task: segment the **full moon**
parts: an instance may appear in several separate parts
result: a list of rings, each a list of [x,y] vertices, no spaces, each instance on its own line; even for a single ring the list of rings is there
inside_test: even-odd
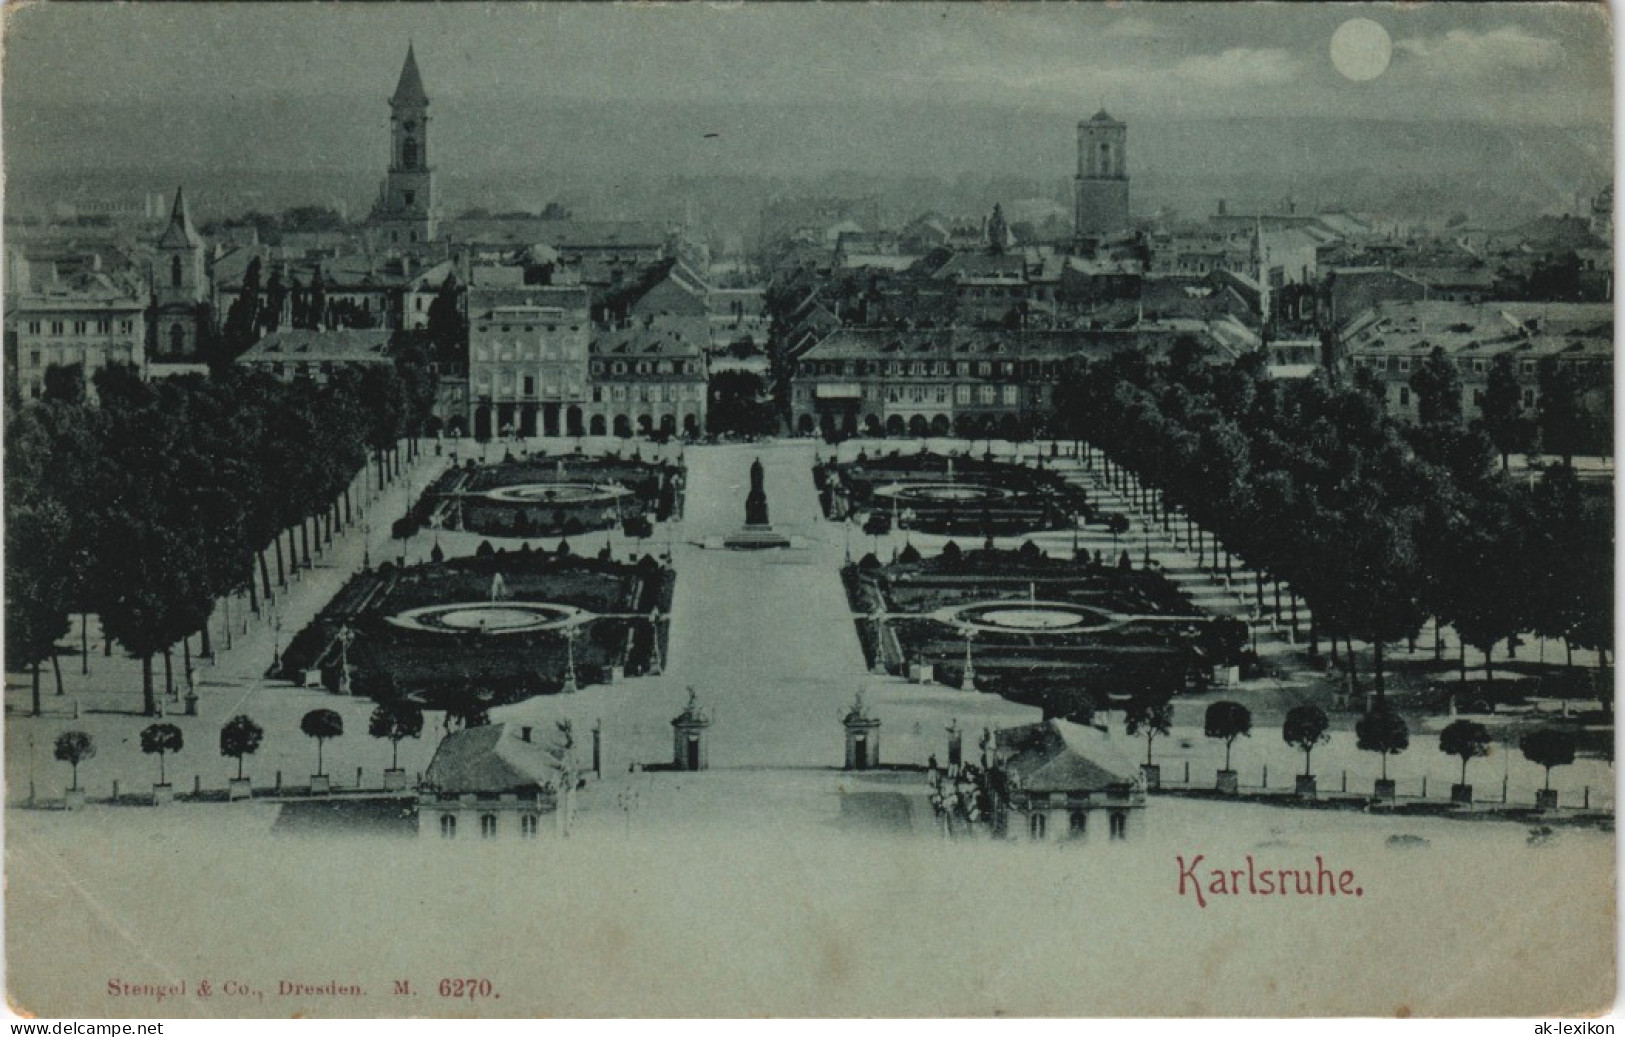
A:
[[[1334,32],[1329,46],[1330,57],[1338,72],[1348,79],[1355,81],[1369,81],[1381,75],[1389,65],[1392,54],[1392,41],[1385,27],[1369,19],[1355,18],[1343,22]]]

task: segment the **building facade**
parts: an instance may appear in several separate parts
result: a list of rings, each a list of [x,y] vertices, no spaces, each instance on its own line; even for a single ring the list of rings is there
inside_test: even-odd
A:
[[[469,347],[469,429],[481,440],[496,435],[587,435],[586,408],[588,401],[588,350],[592,335],[589,292],[584,288],[539,286],[509,287],[476,286],[468,289]]]
[[[19,394],[25,402],[43,396],[46,370],[53,366],[81,365],[88,393],[94,397],[93,373],[110,365],[128,365],[145,374],[147,364],[145,346],[145,304],[139,297],[123,290],[103,274],[75,282],[21,293],[12,299],[7,323],[12,333],[8,337],[14,351],[12,366]]]
[[[594,329],[590,352],[591,393],[587,413],[589,435],[698,435],[705,429],[708,382],[706,351],[710,344],[710,324],[708,316],[666,316],[627,320]]]

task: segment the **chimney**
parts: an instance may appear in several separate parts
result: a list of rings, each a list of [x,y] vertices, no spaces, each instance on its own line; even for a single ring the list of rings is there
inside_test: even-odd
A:
[[[532,741],[532,726],[522,726],[520,729],[520,736],[522,741],[528,743]]]

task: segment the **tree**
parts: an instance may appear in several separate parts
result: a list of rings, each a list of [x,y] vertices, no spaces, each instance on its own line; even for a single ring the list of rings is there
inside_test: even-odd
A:
[[[141,731],[140,738],[140,750],[145,754],[158,756],[160,770],[159,785],[166,785],[165,758],[167,754],[178,752],[183,748],[184,742],[182,730],[172,724],[161,723],[150,725]]]
[[[1406,750],[1409,744],[1409,731],[1403,718],[1384,703],[1366,714],[1356,723],[1357,749],[1379,753],[1381,758],[1381,779],[1387,781],[1386,762],[1388,755],[1396,755]]]
[[[1002,206],[996,203],[987,224],[987,234],[989,250],[992,254],[997,255],[1003,254],[1006,250],[1009,234],[1009,228],[1002,211]]]
[[[1109,533],[1113,536],[1114,552],[1117,548],[1119,536],[1128,532],[1132,523],[1126,515],[1119,513],[1113,513],[1106,516],[1105,523]]]
[[[1174,711],[1170,695],[1146,689],[1136,691],[1124,708],[1124,725],[1126,734],[1131,737],[1144,736],[1147,742],[1146,766],[1153,766],[1153,743],[1156,737],[1170,734]]]
[[[490,725],[489,704],[471,689],[446,708],[448,721],[455,721],[460,729],[466,729]],[[594,624],[594,632],[601,626],[609,630],[609,624]]]
[[[306,713],[301,720],[301,729],[304,734],[316,740],[318,748],[318,765],[316,776],[323,776],[323,745],[326,740],[342,736],[344,732],[343,717],[331,709],[316,709]]]
[[[1450,724],[1441,731],[1439,748],[1444,754],[1459,757],[1462,762],[1460,785],[1466,785],[1466,768],[1471,759],[1488,756],[1492,740],[1491,733],[1482,723],[1461,719]]]
[[[83,762],[92,758],[97,754],[92,736],[86,732],[69,730],[59,734],[55,741],[54,756],[57,760],[69,763],[72,770],[72,783],[71,790],[77,791],[77,767]]]
[[[1445,423],[1450,425],[1460,421],[1462,410],[1462,394],[1460,378],[1454,363],[1441,346],[1435,346],[1429,355],[1412,371],[1409,381],[1410,388],[1416,393],[1419,421],[1425,425]]]
[[[889,533],[892,526],[890,517],[882,511],[875,511],[870,513],[862,527],[862,533],[871,536],[874,546],[875,553],[878,553],[878,538]]]
[[[228,721],[220,731],[220,755],[236,759],[238,767],[237,772],[237,780],[243,780],[244,757],[256,753],[262,742],[264,732],[260,725],[246,715],[237,715]]]
[[[1573,732],[1560,728],[1542,728],[1522,734],[1518,746],[1527,760],[1545,768],[1545,790],[1550,791],[1550,772],[1553,767],[1573,764],[1576,754],[1577,740]]]
[[[392,747],[391,770],[398,770],[398,745],[404,738],[420,738],[424,723],[424,714],[421,706],[413,700],[401,697],[379,702],[369,720],[369,735],[376,738],[385,738],[391,741]]]
[[[1528,450],[1530,443],[1530,424],[1522,412],[1521,393],[1511,352],[1504,352],[1494,358],[1489,371],[1487,384],[1481,406],[1481,424],[1501,458],[1502,471],[1507,471],[1510,453]]]
[[[1243,705],[1233,701],[1224,700],[1212,703],[1206,711],[1204,719],[1204,733],[1208,737],[1224,741],[1226,753],[1224,771],[1231,771],[1231,749],[1236,738],[1250,735],[1252,720],[1250,711]]]
[[[1537,411],[1541,448],[1545,452],[1561,455],[1565,465],[1571,465],[1573,455],[1579,451],[1582,445],[1584,423],[1580,412],[1579,387],[1573,368],[1549,356],[1541,359],[1538,366],[1539,397]]]
[[[1282,728],[1283,740],[1288,744],[1305,753],[1305,776],[1311,776],[1311,755],[1314,748],[1329,742],[1330,736],[1328,732],[1329,720],[1325,712],[1316,705],[1299,705],[1290,709],[1286,715]]]

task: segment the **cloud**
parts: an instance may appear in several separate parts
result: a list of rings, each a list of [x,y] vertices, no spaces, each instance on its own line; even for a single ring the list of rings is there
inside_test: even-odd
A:
[[[1110,23],[1099,35],[1106,38],[1117,39],[1139,39],[1166,38],[1171,36],[1171,24],[1159,24],[1138,15],[1125,15],[1114,19]]]
[[[1421,59],[1420,67],[1430,75],[1454,77],[1472,77],[1546,68],[1557,63],[1563,53],[1559,40],[1533,34],[1521,26],[1507,25],[1486,32],[1454,28],[1441,36],[1407,38],[1396,41],[1395,50]]]
[[[1286,49],[1233,47],[1216,54],[1190,56],[1177,63],[1169,72],[1172,76],[1190,84],[1215,87],[1279,84],[1292,80],[1301,72],[1303,65],[1300,59]]]

